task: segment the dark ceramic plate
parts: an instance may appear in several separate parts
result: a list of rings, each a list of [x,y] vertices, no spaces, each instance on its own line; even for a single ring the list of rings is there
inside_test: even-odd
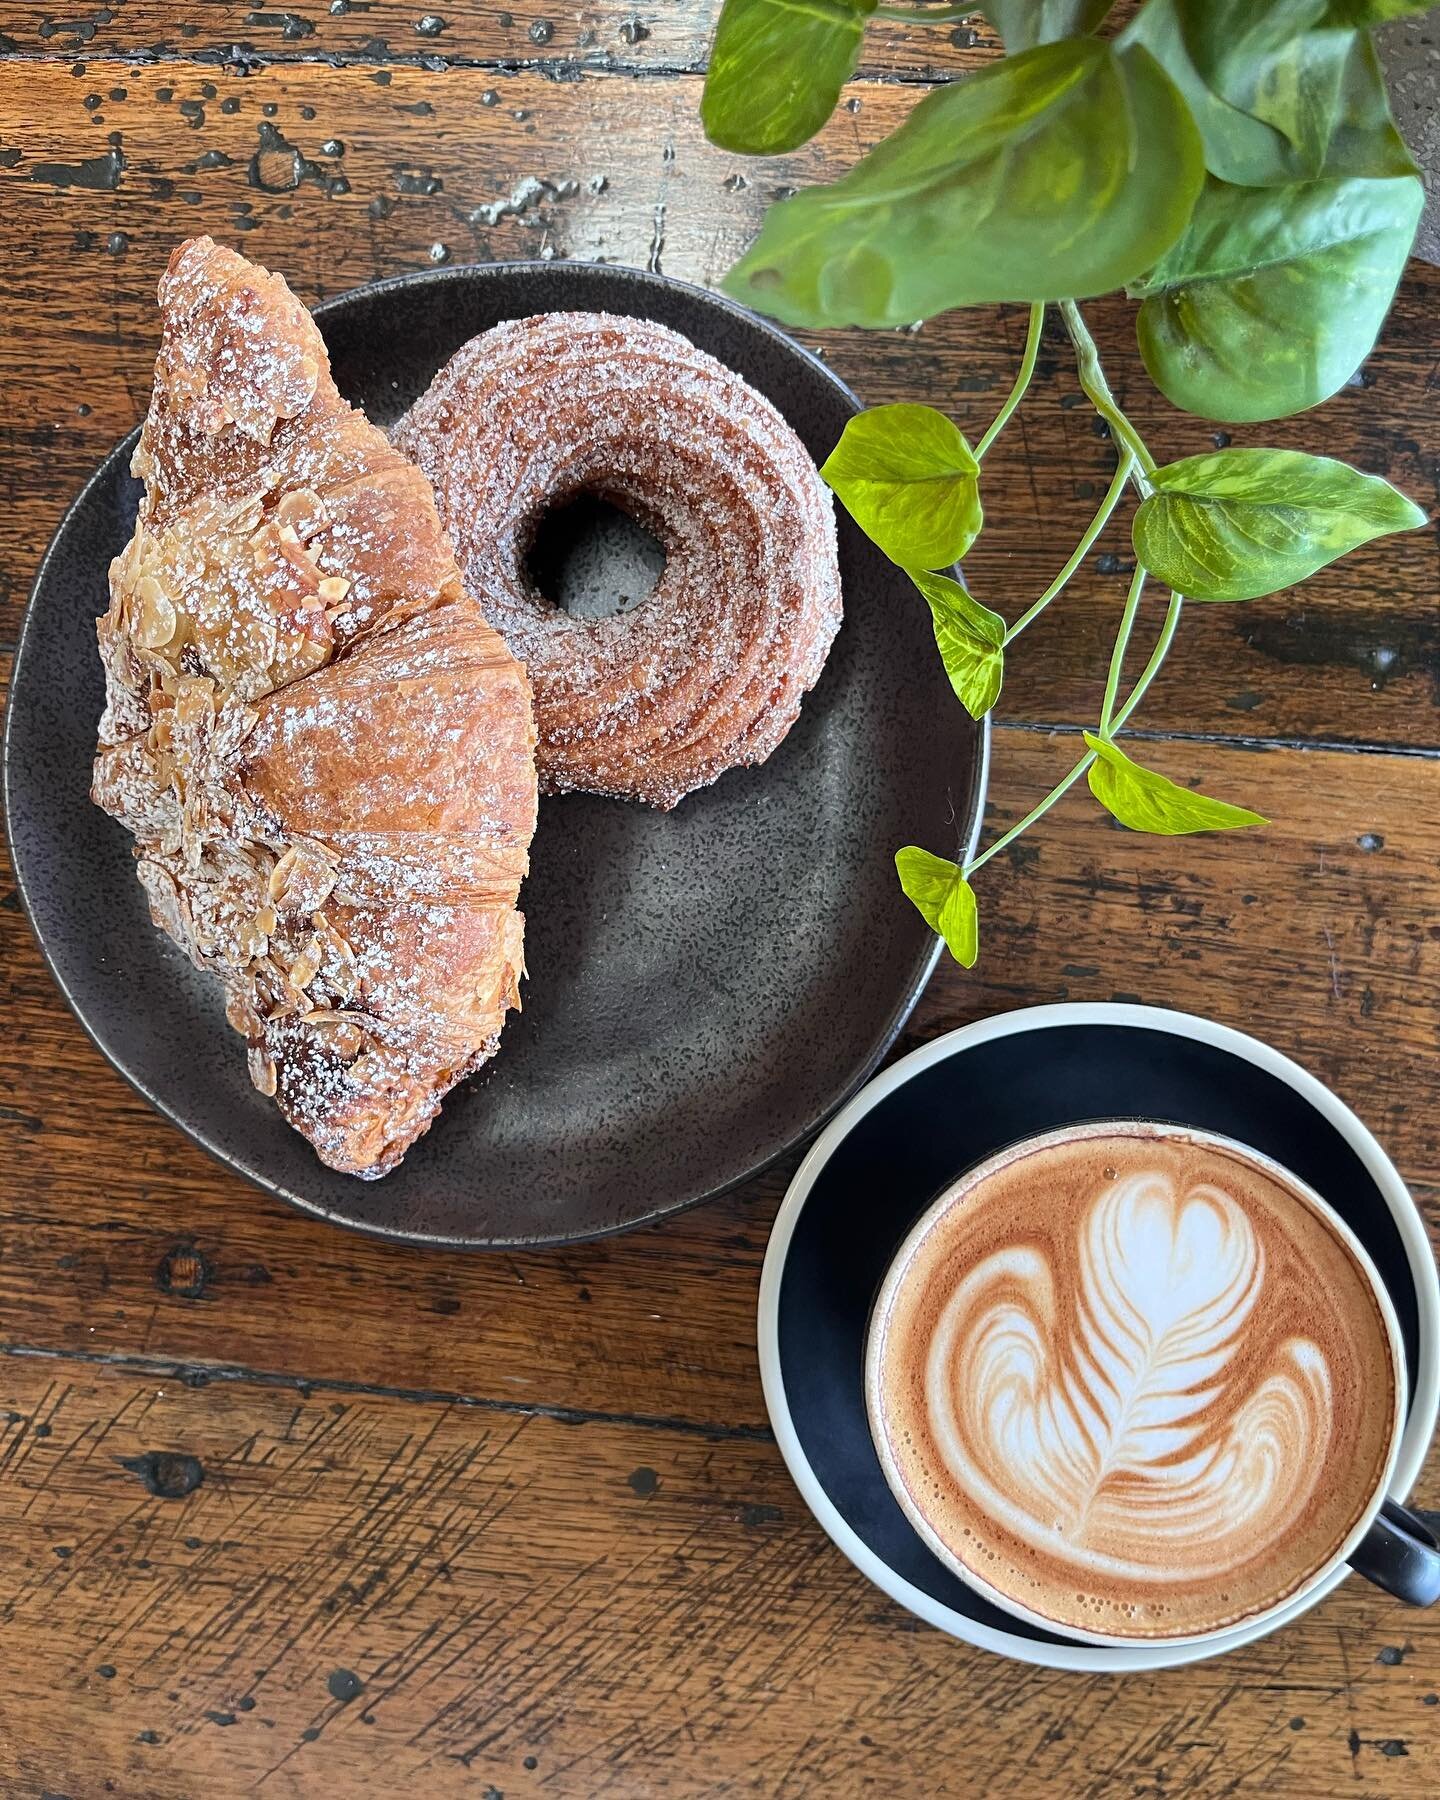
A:
[[[529,979],[498,1056],[445,1110],[397,1172],[373,1185],[329,1172],[248,1083],[242,1046],[224,1022],[218,994],[150,924],[124,832],[87,800],[102,685],[93,620],[106,606],[106,565],[129,537],[137,498],[126,442],[103,463],[65,518],[38,576],[15,665],[6,744],[5,793],[15,866],[39,941],[66,996],[102,1051],[151,1102],[210,1152],[266,1189],[328,1219],[385,1235],[459,1246],[560,1242],[623,1229],[721,1192],[807,1137],[872,1070],[904,1022],[933,965],[936,942],[897,888],[892,852],[911,840],[944,851],[972,830],[982,803],[986,738],[954,700],[934,649],[928,614],[906,581],[842,518],[839,533],[846,616],[823,677],[781,749],[762,768],[732,772],[669,815],[586,796],[543,801],[524,895]],[[341,390],[382,426],[394,422],[461,342],[503,319],[554,309],[610,310],[670,324],[743,375],[781,409],[820,461],[858,403],[821,363],[768,324],[720,298],[672,280],[609,267],[559,264],[486,265],[401,278],[341,297],[317,311]]]
[[[863,1387],[864,1344],[872,1300],[896,1250],[939,1191],[963,1171],[1020,1138],[1065,1125],[1120,1116],[1145,1117],[1205,1129],[1249,1144],[1296,1173],[1328,1200],[1361,1239],[1390,1291],[1401,1329],[1410,1379],[1410,1408],[1390,1492],[1403,1500],[1419,1472],[1434,1427],[1440,1372],[1435,1343],[1440,1293],[1423,1223],[1393,1165],[1354,1113],[1301,1068],[1253,1038],[1189,1015],[1142,1006],[1072,1003],[1017,1011],[950,1033],[896,1063],[845,1107],[807,1156],[776,1219],[762,1279],[759,1328],[762,1377],[778,1443],[805,1499],[841,1550],[891,1596],[949,1634],[1020,1660],[1062,1668],[1121,1671],[1181,1664],[1219,1653],[1296,1616],[1334,1588],[1341,1570],[1272,1621],[1189,1646],[1092,1647],[1030,1625],[989,1603],[935,1557],[911,1526],[887,1486],[869,1431]]]

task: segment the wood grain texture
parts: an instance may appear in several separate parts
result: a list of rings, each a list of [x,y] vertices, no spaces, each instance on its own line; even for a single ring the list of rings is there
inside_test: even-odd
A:
[[[766,1231],[793,1162],[716,1204],[616,1241],[526,1256],[437,1256],[334,1232],[246,1188],[156,1119],[85,1040],[44,971],[7,873],[0,875],[0,1648],[0,1790],[8,1800],[191,1800],[191,1796],[891,1794],[1396,1796],[1430,1792],[1440,1751],[1440,1618],[1407,1613],[1353,1581],[1300,1625],[1219,1664],[1126,1681],[1021,1671],[922,1629],[857,1576],[811,1523],[768,1436],[756,1367],[753,1308]],[[144,410],[155,340],[154,283],[176,239],[206,229],[285,272],[306,300],[432,262],[542,255],[609,259],[713,283],[749,240],[777,189],[837,173],[902,119],[924,80],[994,53],[947,34],[871,31],[863,78],[817,142],[788,158],[746,164],[703,143],[697,75],[715,7],[686,3],[556,14],[471,0],[433,15],[386,0],[332,14],[115,0],[95,12],[0,14],[0,213],[8,323],[0,342],[0,676],[36,562],[71,492]],[[1431,1089],[1437,1046],[1437,547],[1433,530],[1368,548],[1293,595],[1245,607],[1190,608],[1178,651],[1143,713],[1145,761],[1273,817],[1270,830],[1173,844],[1107,825],[1082,790],[980,878],[984,956],[974,976],[942,964],[899,1048],[998,1010],[1042,1000],[1141,996],[1256,1030],[1333,1082],[1388,1145],[1440,1232],[1440,1144]],[[982,597],[1014,616],[1062,562],[1114,467],[1052,331],[1033,400],[986,460],[987,529],[968,571]],[[1047,728],[1091,717],[1127,572],[1120,530],[1017,651],[1003,701],[989,829],[1004,829],[1068,766],[1075,738]],[[1234,435],[1348,456],[1433,505],[1440,476],[1433,333],[1440,274],[1416,265],[1363,380],[1317,415]],[[830,333],[821,348],[868,401],[930,398],[978,434],[1009,382],[1024,328],[1015,310],[987,309],[903,333]],[[1093,309],[1112,380],[1162,458],[1210,447],[1210,427],[1174,416],[1147,386],[1120,302]],[[1440,1506],[1434,1457],[1418,1497]]]
[[[123,1795],[137,1800],[400,1793],[521,1796],[982,1794],[1004,1770],[1004,1790],[1025,1800],[1129,1794],[1415,1794],[1423,1792],[1436,1715],[1433,1641],[1355,1581],[1285,1632],[1211,1665],[1124,1680],[1025,1670],[953,1646],[868,1587],[818,1532],[767,1444],[659,1436],[620,1423],[478,1418],[468,1408],[315,1392],[304,1397],[241,1384],[193,1390],[123,1368],[0,1358],[0,1628],[29,1652],[10,1661],[0,1705],[0,1778],[7,1794]]]
[[[0,1162],[28,1169],[0,1222],[0,1318],[10,1341],[63,1352],[89,1349],[459,1395],[497,1405],[558,1407],[763,1431],[753,1328],[755,1290],[768,1222],[793,1162],[745,1192],[647,1231],[560,1252],[460,1258],[367,1241],[294,1215],[221,1171],[148,1111],[77,1032],[11,899],[0,907],[1,1015],[13,1023],[0,1037]],[[1433,921],[1435,765],[1420,758],[1168,743],[1144,749],[1154,765],[1268,814],[1270,830],[1200,838],[1182,849],[1109,826],[1083,789],[980,878],[983,956],[973,977],[943,963],[902,1041],[901,1049],[995,1011],[1037,1000],[1144,998],[1254,1029],[1337,1085],[1427,1197],[1440,1194],[1440,1132],[1414,1072],[1435,1056],[1440,943]],[[1018,817],[1067,765],[1075,740],[1006,730],[997,734],[990,830]],[[110,1147],[97,1181],[96,1134]]]
[[[280,269],[311,302],[371,278],[449,261],[548,255],[608,259],[714,284],[751,238],[773,193],[790,184],[834,175],[903,118],[917,90],[859,83],[820,138],[795,156],[747,164],[704,143],[697,117],[700,81],[597,76],[560,84],[533,73],[270,66],[243,80],[204,68],[145,67],[128,76],[120,103],[58,63],[24,65],[25,103],[0,112],[0,204],[4,205],[11,329],[0,340],[0,380],[10,401],[0,429],[0,642],[13,636],[39,551],[96,459],[143,414],[156,336],[154,284],[177,238],[204,229]],[[1436,747],[1438,544],[1433,529],[1366,546],[1295,593],[1244,606],[1192,607],[1173,670],[1143,716],[1157,730]],[[1114,454],[1081,396],[1059,327],[1047,339],[1036,394],[987,459],[987,526],[968,568],[978,594],[1013,618],[1055,573],[1105,490]],[[1234,433],[1237,440],[1323,448],[1390,477],[1429,506],[1440,491],[1432,329],[1440,271],[1413,263],[1397,309],[1359,385],[1314,415]],[[820,347],[867,401],[930,398],[977,436],[1009,384],[1024,332],[1019,314],[990,308],[949,316],[915,333],[829,333]],[[1060,724],[1093,718],[1129,562],[1128,527],[1115,525],[1063,599],[1015,648],[1001,710],[1007,719]],[[1092,309],[1116,389],[1162,459],[1211,447],[1210,427],[1173,412],[1148,384],[1133,347],[1132,308],[1117,300]]]
[[[705,64],[720,7],[709,0],[654,0],[631,5],[610,0],[558,9],[546,0],[461,0],[429,10],[409,0],[337,0],[321,0],[290,6],[251,6],[244,0],[208,0],[208,4],[179,8],[170,0],[125,0],[121,6],[77,7],[60,17],[38,7],[13,21],[0,12],[0,27],[14,55],[68,62],[79,60],[102,72],[117,62],[189,62],[241,73],[276,62],[354,62],[372,65],[424,67],[430,74],[470,66],[535,67],[558,75],[577,67],[614,72],[699,71]],[[878,19],[868,25],[860,73],[916,82],[977,68],[1001,54],[996,33],[978,16],[961,24],[903,26]]]

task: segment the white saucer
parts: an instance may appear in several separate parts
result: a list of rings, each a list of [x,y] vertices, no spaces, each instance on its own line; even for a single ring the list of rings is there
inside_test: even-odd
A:
[[[1440,1283],[1422,1220],[1394,1166],[1356,1115],[1300,1066],[1249,1036],[1191,1015],[1134,1005],[1062,1004],[1004,1014],[949,1034],[899,1060],[855,1097],[816,1140],[790,1187],[770,1237],[759,1293],[759,1349],[766,1404],[781,1452],[805,1502],[835,1544],[876,1585],[919,1617],[956,1638],[1017,1660],[1057,1668],[1117,1673],[1177,1666],[1217,1655],[1277,1629],[1324,1597],[1347,1573],[1343,1568],[1279,1614],[1193,1646],[1089,1646],[1031,1628],[990,1605],[928,1552],[889,1493],[865,1425],[861,1354],[870,1301],[892,1253],[942,1184],[996,1148],[1051,1126],[1120,1115],[1157,1118],[1222,1132],[1264,1151],[1316,1187],[1360,1236],[1389,1286],[1405,1339],[1412,1397],[1390,1494],[1403,1501],[1424,1463],[1440,1402]]]

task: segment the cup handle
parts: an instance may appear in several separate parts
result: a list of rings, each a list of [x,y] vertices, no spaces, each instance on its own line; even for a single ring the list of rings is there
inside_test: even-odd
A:
[[[1430,1606],[1440,1599],[1440,1543],[1424,1521],[1388,1497],[1369,1531],[1348,1558],[1350,1566],[1365,1577],[1409,1605]]]

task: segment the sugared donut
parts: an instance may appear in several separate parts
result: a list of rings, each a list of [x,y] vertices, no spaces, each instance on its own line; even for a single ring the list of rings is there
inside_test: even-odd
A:
[[[646,321],[606,314],[552,313],[500,325],[463,346],[395,430],[394,441],[429,476],[468,588],[530,674],[535,699],[542,792],[582,791],[640,799],[664,810],[735,765],[760,763],[779,745],[818,678],[842,614],[831,500],[804,446],[774,407],[736,375],[676,332]],[[667,562],[652,595],[632,610],[597,619],[573,616],[539,594],[525,561],[545,513],[582,494],[597,495],[628,512],[663,545]]]

